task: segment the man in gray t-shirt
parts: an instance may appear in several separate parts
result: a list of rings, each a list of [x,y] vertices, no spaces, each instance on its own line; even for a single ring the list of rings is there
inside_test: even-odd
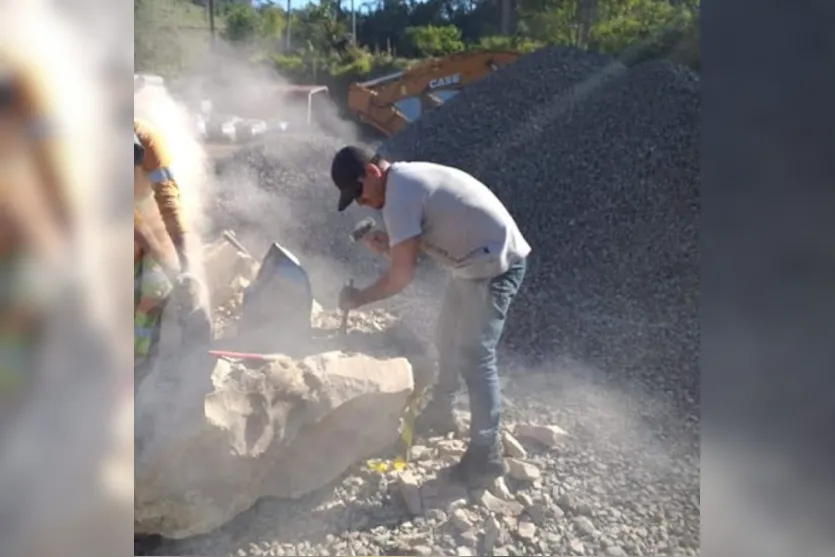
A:
[[[470,398],[471,426],[470,443],[461,461],[451,469],[453,477],[472,486],[482,485],[505,472],[499,438],[500,400],[496,353],[508,310],[524,278],[527,258],[531,249],[503,204],[484,184],[462,170],[427,162],[388,162],[366,149],[348,145],[335,155],[331,170],[332,179],[340,191],[338,210],[342,211],[353,202],[381,210],[387,233],[379,231],[369,234],[364,241],[370,249],[389,258],[391,265],[377,282],[364,289],[346,287],[340,294],[340,308],[347,310],[388,298],[402,291],[413,279],[419,252],[423,251],[451,271],[452,277],[443,301],[438,327],[439,374],[431,401],[416,422],[416,432],[444,434],[455,430],[453,408],[460,374],[466,384]]]

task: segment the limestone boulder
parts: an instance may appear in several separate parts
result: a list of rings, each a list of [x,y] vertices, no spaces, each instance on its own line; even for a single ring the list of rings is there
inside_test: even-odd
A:
[[[179,369],[176,375],[156,371],[141,384],[136,400],[135,533],[180,538],[208,532],[227,522],[262,497],[297,498],[332,482],[354,464],[381,453],[397,442],[400,419],[415,385],[411,366],[406,358],[386,358],[332,351],[296,360],[281,355],[269,362],[246,366],[219,360],[211,373]]]

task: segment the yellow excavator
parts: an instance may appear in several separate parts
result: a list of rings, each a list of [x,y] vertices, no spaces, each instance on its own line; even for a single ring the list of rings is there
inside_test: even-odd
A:
[[[385,136],[390,136],[397,132],[429,110],[436,108],[453,96],[462,88],[481,79],[501,67],[516,61],[523,54],[513,51],[484,50],[458,53],[420,63],[405,70],[367,81],[354,83],[349,86],[348,105],[350,112],[362,123],[372,127]]]

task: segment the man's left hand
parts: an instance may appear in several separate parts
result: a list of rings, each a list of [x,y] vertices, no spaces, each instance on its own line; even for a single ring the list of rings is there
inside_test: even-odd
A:
[[[190,342],[210,342],[212,338],[212,322],[209,310],[203,306],[202,299],[205,287],[193,276],[189,274],[182,274],[176,279],[174,290],[172,294],[172,300],[176,306],[179,321],[186,339]]]
[[[204,287],[194,276],[187,273],[183,273],[174,278],[171,298],[178,309],[178,313],[186,314],[191,312],[200,307]]]
[[[340,309],[344,311],[348,311],[353,310],[365,304],[361,296],[361,290],[351,286],[344,286],[340,292],[338,304]]]

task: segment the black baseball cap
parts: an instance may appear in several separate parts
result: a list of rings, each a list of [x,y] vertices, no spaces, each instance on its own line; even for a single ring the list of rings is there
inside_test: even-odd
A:
[[[338,206],[338,211],[343,211],[362,194],[362,185],[361,181],[365,174],[365,169],[368,164],[379,162],[380,157],[370,149],[353,145],[349,145],[339,150],[333,158],[331,169],[331,176],[334,183],[340,191],[340,196]]]

